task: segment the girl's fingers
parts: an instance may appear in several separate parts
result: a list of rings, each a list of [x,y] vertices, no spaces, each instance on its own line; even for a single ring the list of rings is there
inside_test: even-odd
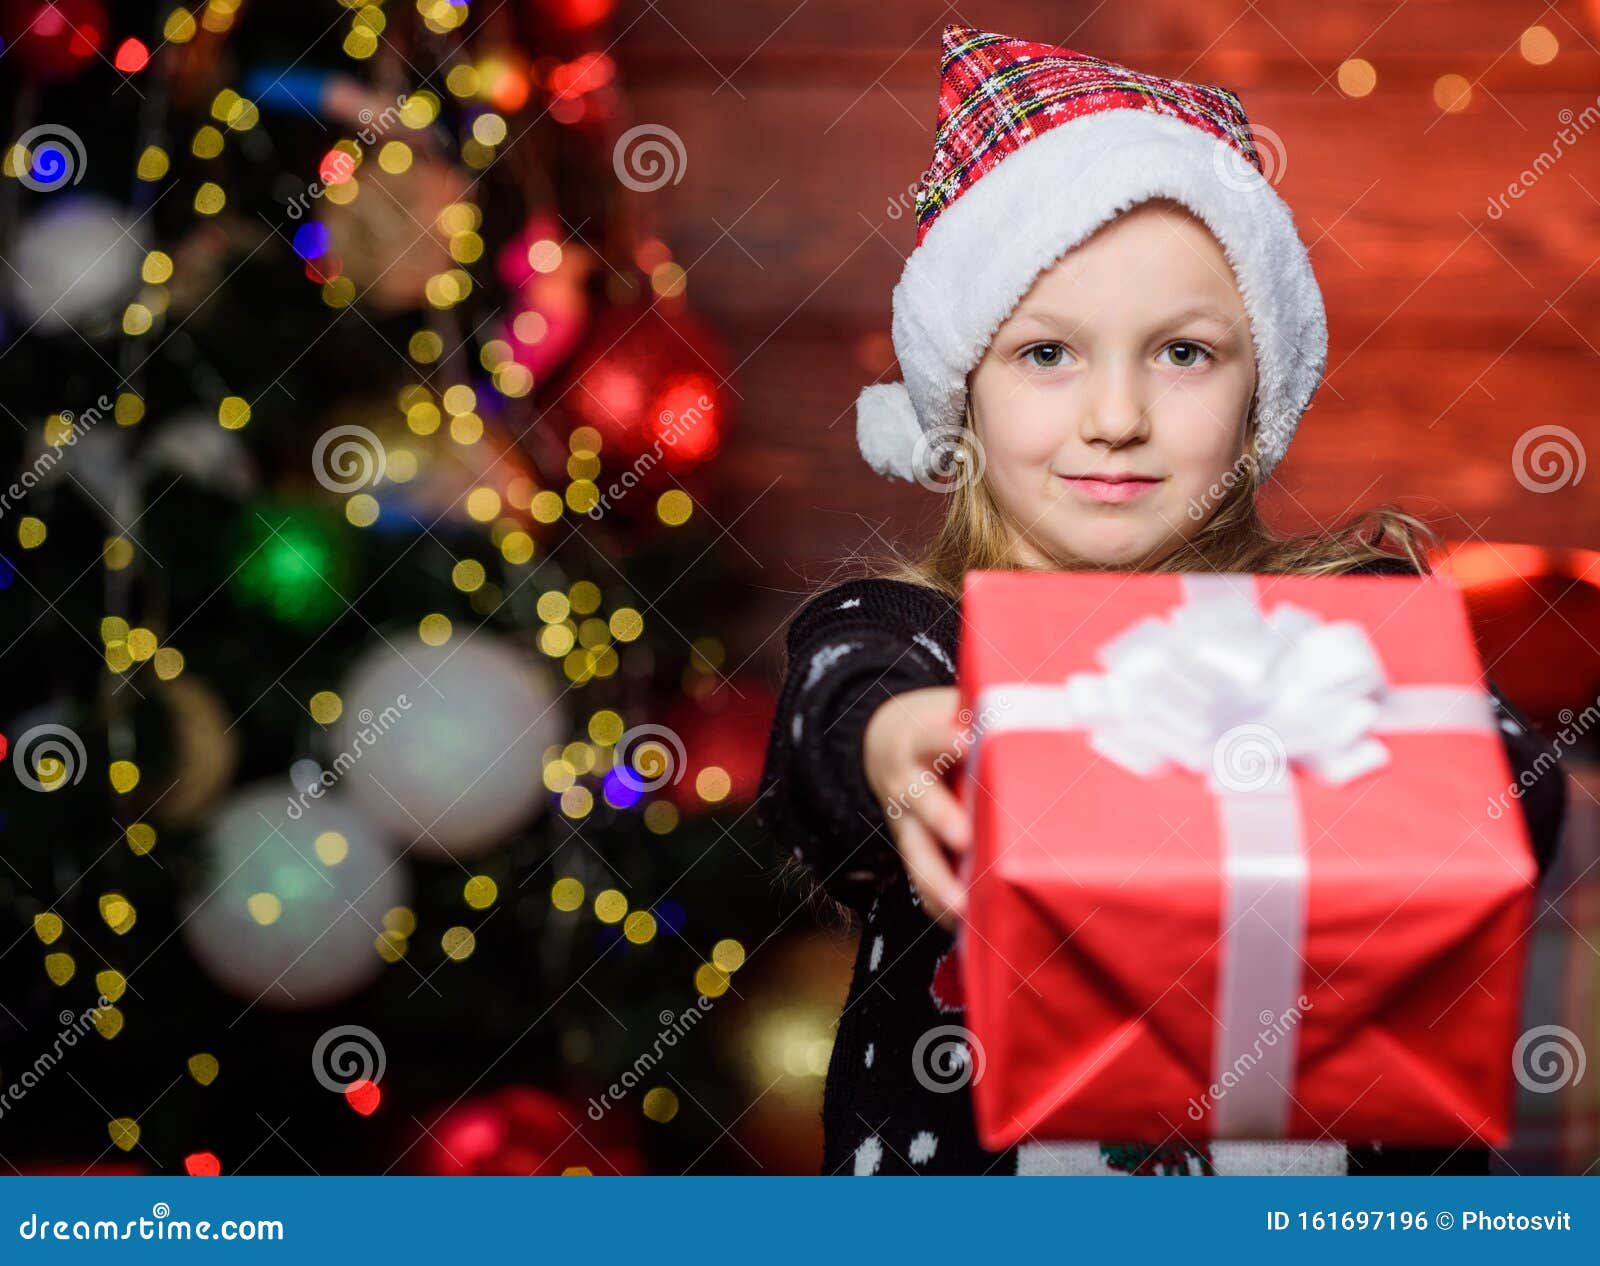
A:
[[[971,828],[968,817],[954,793],[941,781],[933,781],[919,791],[919,795],[909,803],[910,812],[946,847],[957,853],[965,853],[970,847]]]
[[[937,841],[917,819],[907,816],[900,820],[897,842],[908,872],[922,898],[923,906],[931,917],[952,929],[965,911],[965,890]]]
[[[958,767],[965,754],[965,734],[953,715],[943,715],[943,700],[939,703],[942,719],[919,728],[912,745],[915,768],[907,783],[913,794],[907,794],[905,807],[923,822],[932,833],[954,851],[965,852],[970,842],[970,826],[957,798],[944,780],[950,771]],[[955,690],[946,692],[954,699]]]
[[[964,756],[966,730],[957,723],[955,716],[946,714],[941,703],[937,716],[927,718],[918,728],[912,739],[912,749],[919,763],[930,768],[937,761],[941,769],[951,767]]]

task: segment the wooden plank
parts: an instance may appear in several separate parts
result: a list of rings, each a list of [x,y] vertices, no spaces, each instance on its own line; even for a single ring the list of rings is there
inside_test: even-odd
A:
[[[797,0],[775,5],[707,4],[700,0],[656,0],[644,14],[637,5],[620,5],[618,52],[631,56],[670,53],[682,48],[695,57],[732,57],[731,71],[754,54],[800,49],[830,58],[882,54],[935,65],[938,33],[948,21],[1082,50],[1143,69],[1149,61],[1162,73],[1175,73],[1198,55],[1220,61],[1251,58],[1335,64],[1346,56],[1518,60],[1517,43],[1522,31],[1537,20],[1554,33],[1563,50],[1594,51],[1600,19],[1593,5],[1515,6],[1500,0],[1349,0],[1310,9],[1300,0],[1257,0],[1246,7],[1233,0],[1141,0],[1140,4],[1062,3],[1058,0],[1013,0],[985,5],[981,15],[949,5],[897,0]]]

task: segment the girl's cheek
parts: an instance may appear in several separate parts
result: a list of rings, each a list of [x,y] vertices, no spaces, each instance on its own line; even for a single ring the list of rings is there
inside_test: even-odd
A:
[[[1236,372],[1213,367],[1178,382],[1162,397],[1172,405],[1173,422],[1183,423],[1181,434],[1191,437],[1199,444],[1225,445],[1242,424],[1245,409],[1250,397],[1251,379]]]
[[[1065,402],[1026,391],[1016,391],[996,403],[996,423],[979,436],[987,446],[989,459],[1021,470],[1049,463],[1060,449],[1070,428],[1070,411]]]
[[[1061,446],[1061,438],[1048,422],[1041,420],[1039,424],[1014,439],[1005,456],[1012,462],[1022,468],[1030,469],[1048,464]]]
[[[1244,404],[1231,393],[1198,393],[1189,399],[1172,401],[1181,406],[1162,419],[1159,432],[1174,461],[1202,471],[1220,463],[1225,466],[1231,459],[1242,430]]]

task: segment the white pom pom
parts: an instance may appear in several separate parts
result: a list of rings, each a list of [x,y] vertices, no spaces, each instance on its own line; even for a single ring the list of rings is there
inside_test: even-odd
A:
[[[861,453],[872,468],[883,475],[912,481],[916,478],[914,458],[922,429],[904,383],[896,383],[870,385],[861,392],[857,402],[857,438]]]

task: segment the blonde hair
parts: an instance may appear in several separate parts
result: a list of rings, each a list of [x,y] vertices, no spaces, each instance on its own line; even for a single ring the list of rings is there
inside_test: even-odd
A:
[[[1276,535],[1259,515],[1256,496],[1261,480],[1253,452],[1256,418],[1252,401],[1243,454],[1217,486],[1215,506],[1200,531],[1159,563],[1139,570],[1158,572],[1203,571],[1322,575],[1338,574],[1374,560],[1404,558],[1423,575],[1430,571],[1425,552],[1439,538],[1421,519],[1388,504],[1355,515],[1331,531],[1291,535]],[[983,569],[1026,570],[1043,568],[1014,560],[1012,536],[981,475],[956,479],[943,520],[933,539],[917,559],[880,564],[865,562],[871,574],[921,584],[958,600],[966,571]],[[959,447],[970,460],[976,451],[970,395]],[[1056,560],[1051,570],[1131,570],[1079,560]],[[958,475],[975,471],[974,464],[955,462]]]

